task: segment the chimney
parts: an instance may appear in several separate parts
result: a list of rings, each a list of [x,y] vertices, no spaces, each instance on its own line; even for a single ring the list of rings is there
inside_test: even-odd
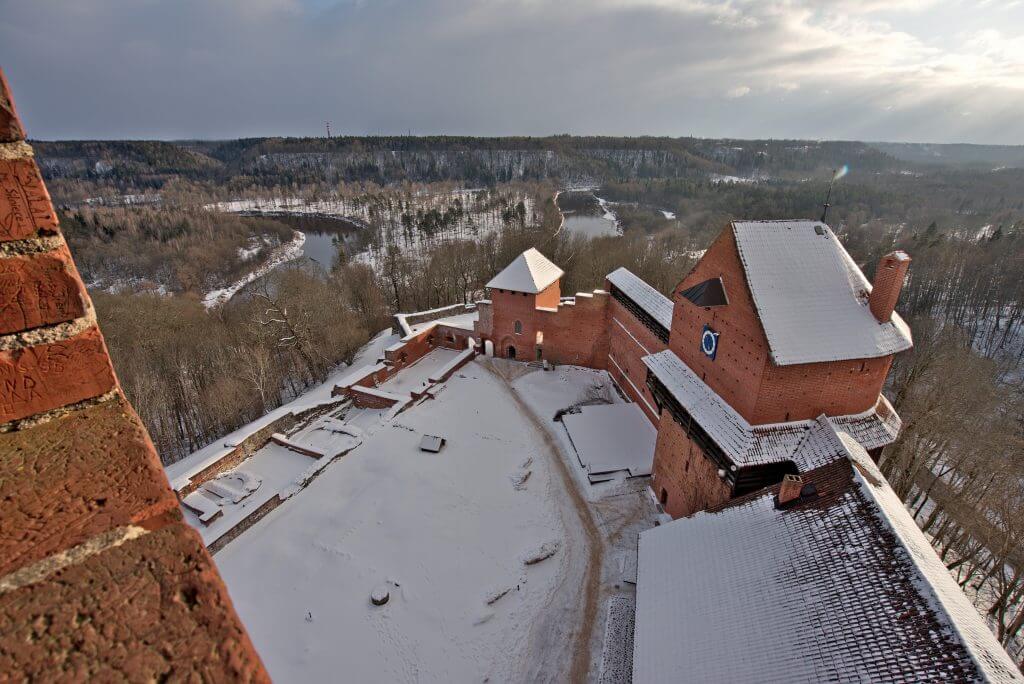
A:
[[[871,312],[880,323],[889,322],[893,313],[908,271],[911,259],[905,252],[898,250],[883,257],[880,261],[875,274],[872,292],[869,296],[869,305]]]
[[[786,474],[783,479],[776,502],[776,507],[780,508],[784,508],[800,499],[803,483],[801,475]]]

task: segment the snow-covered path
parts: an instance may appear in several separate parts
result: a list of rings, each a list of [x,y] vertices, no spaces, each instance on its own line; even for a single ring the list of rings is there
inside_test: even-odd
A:
[[[531,648],[519,671],[526,676],[526,681],[586,681],[591,664],[591,640],[597,616],[604,546],[601,536],[585,497],[567,465],[571,457],[561,452],[560,446],[530,403],[524,399],[512,384],[516,377],[529,369],[524,364],[495,359],[486,359],[480,364],[502,381],[504,390],[527,419],[544,444],[544,455],[557,473],[566,496],[559,499],[563,523],[567,531],[566,556],[568,561],[558,601],[550,606],[541,620],[532,625],[530,636]],[[571,640],[565,632],[571,627]],[[577,397],[568,395],[570,402]]]

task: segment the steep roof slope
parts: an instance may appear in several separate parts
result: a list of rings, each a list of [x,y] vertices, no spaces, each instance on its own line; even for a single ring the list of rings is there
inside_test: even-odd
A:
[[[486,284],[488,288],[500,289],[535,294],[542,291],[564,275],[563,271],[533,247],[525,251],[490,281]]]
[[[673,305],[671,300],[646,282],[624,267],[620,267],[606,276],[607,280],[639,306],[667,330],[671,330],[672,323]]]
[[[865,451],[851,438],[820,418],[802,447],[834,456],[832,462],[804,476],[804,481],[815,485],[817,493],[782,511],[774,506],[775,487],[736,500],[716,511],[699,513],[640,534],[633,682],[675,681],[684,671],[688,680],[708,682],[930,681],[1024,681]]]
[[[819,221],[734,221],[732,228],[749,287],[775,363],[784,365],[886,356],[911,348],[912,344],[909,328],[896,313],[889,322],[879,323],[867,307],[871,286],[830,228]]]

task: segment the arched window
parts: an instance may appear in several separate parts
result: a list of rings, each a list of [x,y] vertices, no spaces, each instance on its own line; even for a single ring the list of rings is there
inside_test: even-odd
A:
[[[522,325],[521,321],[517,320],[514,323],[514,330],[515,334],[522,334]]]

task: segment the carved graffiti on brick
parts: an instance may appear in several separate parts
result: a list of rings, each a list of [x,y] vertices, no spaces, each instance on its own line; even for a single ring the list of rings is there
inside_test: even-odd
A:
[[[0,422],[19,419],[32,414],[99,395],[114,387],[114,379],[98,331],[93,329],[69,340],[18,350],[0,351]]]
[[[22,239],[33,236],[37,229],[50,233],[55,231],[57,224],[47,192],[33,162],[29,160],[15,160],[13,161],[0,161],[0,240],[9,240]]]

